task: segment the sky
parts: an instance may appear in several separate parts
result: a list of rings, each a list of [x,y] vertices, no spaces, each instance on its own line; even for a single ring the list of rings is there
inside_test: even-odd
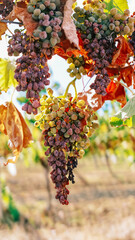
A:
[[[66,87],[71,80],[68,73],[66,71],[68,67],[68,66],[67,62],[63,59],[57,56],[53,56],[53,57],[48,63],[53,73],[51,80],[51,82],[55,81],[59,82],[62,89],[65,90],[66,88]],[[2,39],[2,41],[0,41],[0,50],[1,48],[0,57],[3,58],[8,58],[7,49],[8,41],[8,37],[3,36]],[[9,94],[4,94],[0,96],[0,103],[2,103],[6,98],[6,102],[10,100],[13,89],[10,89]],[[83,90],[83,84],[82,80],[77,80],[77,88],[78,92],[79,92]],[[131,11],[132,13],[133,9],[133,4],[135,10],[135,0],[128,0],[130,12]],[[17,26],[9,25],[10,30],[13,32],[16,27],[17,29]],[[78,5],[81,5],[83,1],[82,0],[78,0]],[[13,99],[14,102],[18,93],[15,93]],[[73,88],[70,88],[70,90],[74,95],[74,91]],[[85,83],[87,83],[88,79],[88,78],[85,77]],[[9,34],[10,35],[8,31],[7,34]],[[90,85],[89,83],[88,86]]]

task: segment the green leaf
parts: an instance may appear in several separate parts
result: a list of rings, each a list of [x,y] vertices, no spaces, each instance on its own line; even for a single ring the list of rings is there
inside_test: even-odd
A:
[[[112,8],[115,8],[119,11],[117,12],[123,13],[125,9],[126,9],[130,8],[128,7],[128,3],[127,0],[107,0],[105,1],[106,7],[106,8],[109,12]]]
[[[116,117],[112,117],[110,121],[111,126],[118,127],[123,125],[123,120]]]
[[[2,59],[0,59],[0,91],[6,91],[12,86],[16,87],[17,86],[17,82],[14,78],[14,74],[15,66],[10,60]]]
[[[23,104],[28,102],[28,99],[25,97],[18,97],[17,100],[20,104]]]
[[[127,120],[126,119],[131,117],[135,115],[135,94],[127,103],[119,112],[114,115],[114,116],[123,120]]]

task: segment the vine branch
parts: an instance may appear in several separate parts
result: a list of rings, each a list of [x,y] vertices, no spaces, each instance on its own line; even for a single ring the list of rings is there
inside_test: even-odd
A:
[[[70,82],[67,86],[66,90],[63,97],[65,98],[66,97],[70,86],[73,85],[75,92],[75,98],[77,98],[77,90],[75,84],[76,78]]]
[[[0,20],[0,22],[7,23],[9,23],[22,25],[24,24],[20,22],[10,21],[5,19],[1,19],[3,20]]]

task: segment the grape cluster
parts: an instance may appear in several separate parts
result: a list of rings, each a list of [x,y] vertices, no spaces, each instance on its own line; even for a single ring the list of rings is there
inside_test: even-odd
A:
[[[13,0],[1,0],[0,3],[0,16],[1,14],[3,18],[7,17],[9,14],[13,9],[14,4]]]
[[[73,56],[68,58],[67,61],[68,64],[70,64],[68,69],[67,70],[68,74],[69,72],[70,77],[75,77],[77,79],[81,79],[81,75],[86,75],[86,70],[84,68],[85,62],[83,56],[81,56],[75,57],[73,54]]]
[[[57,190],[56,197],[62,204],[68,204],[67,195],[68,197],[69,192],[66,187],[69,183],[70,180],[73,184],[75,182],[74,179],[73,169],[77,167],[77,159],[82,157],[84,154],[84,149],[89,147],[89,137],[93,132],[95,127],[97,127],[97,123],[95,121],[96,117],[93,113],[91,107],[85,104],[84,100],[74,100],[69,93],[67,98],[57,98],[53,96],[53,91],[50,89],[48,89],[49,98],[45,95],[40,99],[41,108],[40,106],[41,113],[35,116],[35,126],[39,127],[43,130],[44,140],[45,140],[44,145],[49,148],[45,153],[48,158],[48,163],[52,168],[51,174],[51,178]]]
[[[135,30],[132,34],[130,39],[129,42],[132,46],[134,54],[135,56]]]
[[[32,13],[32,17],[34,20],[39,22],[39,26],[35,29],[33,33],[34,37],[38,37],[42,42],[42,47],[47,54],[48,56],[50,52],[50,57],[53,53],[53,47],[60,42],[60,38],[62,34],[61,31],[61,26],[63,18],[62,13],[60,10],[60,0],[43,0],[39,2],[38,0],[30,0],[29,5],[28,3],[27,9],[29,13]]]
[[[37,109],[40,105],[39,98],[39,92],[46,87],[45,86],[45,85],[49,85],[50,81],[48,79],[49,75],[50,77],[49,70],[49,69],[47,65],[47,61],[46,57],[42,51],[42,46],[39,40],[30,39],[26,34],[18,30],[15,30],[15,32],[11,39],[9,40],[8,53],[11,57],[13,55],[18,56],[21,52],[22,54],[23,55],[16,60],[16,65],[15,74],[14,76],[18,83],[18,86],[16,87],[17,91],[27,91],[26,95],[28,102],[21,108],[29,114],[34,113],[32,114],[37,114]]]
[[[110,14],[104,12],[105,7],[105,3],[97,0],[89,1],[84,1],[84,8],[77,7],[74,9],[75,13],[73,15],[77,29],[77,31],[81,34],[81,38],[83,42],[83,46],[86,51],[89,58],[95,62],[95,67],[94,72],[95,70],[96,78],[95,83],[90,86],[99,94],[106,95],[106,88],[110,82],[109,76],[108,76],[106,68],[111,64],[113,53],[115,49],[115,45],[114,40],[116,38],[117,34],[122,35],[128,34],[129,35],[133,33],[134,27],[134,18],[129,17],[129,10],[125,10],[123,15],[119,14],[115,8],[111,9]]]

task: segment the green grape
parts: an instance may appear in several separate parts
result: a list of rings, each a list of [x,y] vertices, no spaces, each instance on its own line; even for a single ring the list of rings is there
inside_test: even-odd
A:
[[[56,17],[62,16],[62,13],[60,11],[56,11],[55,14]]]
[[[90,34],[88,34],[87,38],[90,39],[92,39],[92,35]]]
[[[77,74],[78,73],[78,69],[76,68],[74,68],[73,71],[74,74]]]
[[[60,7],[61,2],[59,1],[61,0],[55,0],[55,3],[57,7]]]
[[[109,24],[109,28],[112,32],[115,28],[115,25],[112,23]]]
[[[87,29],[87,27],[83,25],[81,25],[81,29],[82,31],[86,31]]]
[[[95,18],[94,17],[90,17],[88,18],[90,22],[95,22]]]
[[[39,16],[41,12],[41,10],[39,9],[35,9],[33,13],[34,13],[35,16]]]
[[[27,11],[30,13],[34,13],[33,12],[35,8],[31,5],[28,5],[27,7]]]
[[[85,17],[78,17],[77,21],[80,23],[83,23],[85,19]]]
[[[36,5],[37,1],[38,0],[30,0],[30,2],[32,5]]]
[[[101,34],[99,33],[97,33],[95,37],[98,39],[101,39]]]
[[[39,17],[33,14],[32,13],[32,17],[34,20],[38,20]]]
[[[84,68],[82,65],[80,68],[79,66],[79,72],[82,73],[83,73],[85,69]]]
[[[69,138],[71,136],[69,134],[65,133],[64,136],[65,138]]]
[[[77,73],[76,76],[77,79],[81,79],[81,74],[79,73]]]
[[[75,63],[75,66],[79,67],[81,65],[80,62],[81,61],[75,60],[74,65]]]
[[[71,63],[69,67],[72,71],[75,67],[75,64],[73,63]]]
[[[67,59],[67,63],[70,63],[68,64],[73,63],[73,57],[72,59],[71,57]]]
[[[102,28],[105,32],[107,30],[107,26],[103,24],[102,27]]]
[[[68,74],[69,73],[72,71],[69,67],[67,70]]]
[[[78,14],[76,13],[74,13],[73,16],[75,19],[78,19]]]
[[[39,37],[40,32],[43,32],[41,30],[37,29],[35,29],[33,33],[34,38],[35,37]]]
[[[41,11],[44,11],[46,7],[45,6],[44,4],[40,4],[39,7]]]
[[[75,121],[76,119],[77,121],[77,117],[78,118],[76,114],[73,114],[71,117],[71,119]]]
[[[40,21],[41,20],[44,19],[45,14],[43,13],[42,12],[39,16]]]
[[[75,7],[74,11],[76,12],[80,12],[81,8],[79,7]]]
[[[46,27],[46,31],[47,33],[51,33],[52,32],[52,28],[53,27],[50,26]]]
[[[107,36],[111,34],[111,32],[112,31],[109,30],[105,31],[105,35],[107,35]]]
[[[54,3],[50,3],[49,9],[50,7],[51,10],[55,10],[56,8],[56,4]]]
[[[75,75],[72,71],[69,75],[71,76],[69,77],[75,77]]]
[[[51,37],[50,42],[52,46],[52,47],[56,45],[57,43],[57,38],[52,38]]]

